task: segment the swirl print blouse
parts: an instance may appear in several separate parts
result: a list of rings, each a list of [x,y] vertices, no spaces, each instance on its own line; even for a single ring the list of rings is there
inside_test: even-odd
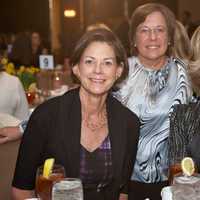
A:
[[[192,94],[186,71],[182,63],[175,59],[169,58],[165,66],[158,70],[154,70],[146,68],[142,65],[136,57],[131,57],[129,60],[129,75],[126,81],[121,86],[120,90],[115,95],[122,103],[135,113],[137,114],[140,119],[141,123],[140,135],[139,139],[137,155],[133,173],[131,179],[137,181],[147,183],[153,183],[167,180],[168,160],[168,147],[169,125],[169,114],[171,113],[173,105],[183,103],[188,103]]]

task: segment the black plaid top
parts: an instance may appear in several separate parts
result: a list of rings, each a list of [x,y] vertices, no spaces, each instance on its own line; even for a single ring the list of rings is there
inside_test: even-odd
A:
[[[92,152],[87,151],[83,146],[81,146],[80,167],[80,177],[83,183],[83,185],[92,185],[96,187],[96,188],[100,188],[105,186],[111,182],[113,175],[112,164],[111,145],[109,136],[107,136],[100,146],[95,150]]]

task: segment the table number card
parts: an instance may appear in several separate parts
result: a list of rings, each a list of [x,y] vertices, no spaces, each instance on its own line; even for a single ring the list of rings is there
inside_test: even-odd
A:
[[[52,55],[41,55],[39,56],[39,60],[40,68],[43,69],[53,69],[54,68],[54,64],[53,57]]]

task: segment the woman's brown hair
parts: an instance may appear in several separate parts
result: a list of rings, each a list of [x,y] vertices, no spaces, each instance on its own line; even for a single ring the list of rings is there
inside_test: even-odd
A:
[[[115,34],[111,31],[104,28],[99,28],[89,31],[87,31],[80,39],[74,49],[72,56],[70,60],[70,64],[72,67],[79,63],[84,52],[87,47],[93,42],[104,42],[106,43],[113,48],[116,58],[117,65],[123,67],[123,71],[121,77],[116,81],[115,85],[120,83],[127,77],[129,69],[128,64],[126,52],[122,44]]]

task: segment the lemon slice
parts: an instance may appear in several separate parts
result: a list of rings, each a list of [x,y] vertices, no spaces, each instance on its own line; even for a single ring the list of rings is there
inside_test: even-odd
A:
[[[48,158],[50,159],[46,159],[44,164],[43,173],[43,177],[48,178],[52,171],[52,170],[55,160],[54,158]]]
[[[37,90],[37,88],[36,83],[31,83],[29,86],[28,91],[31,92],[36,92]]]
[[[190,157],[185,157],[181,162],[181,166],[182,170],[185,175],[190,176],[195,172],[195,168],[193,159]]]

